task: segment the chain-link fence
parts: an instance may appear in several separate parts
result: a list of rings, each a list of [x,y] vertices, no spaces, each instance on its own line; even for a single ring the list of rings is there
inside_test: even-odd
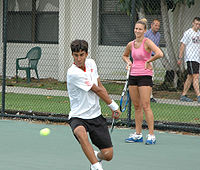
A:
[[[89,44],[89,58],[93,58],[97,65],[99,74],[102,81],[109,93],[114,99],[119,100],[123,88],[126,75],[125,64],[122,59],[123,53],[128,42],[132,41],[135,37],[134,32],[134,27],[137,20],[141,18],[146,18],[148,22],[148,29],[153,35],[160,33],[160,38],[153,39],[166,55],[162,58],[154,62],[154,76],[153,97],[156,101],[151,102],[156,124],[155,127],[169,128],[178,130],[182,127],[190,131],[199,132],[200,126],[200,107],[197,97],[199,83],[198,81],[199,77],[190,81],[188,85],[192,84],[187,93],[188,96],[195,101],[189,102],[180,101],[187,72],[187,64],[183,62],[178,66],[178,62],[180,43],[185,31],[195,26],[199,29],[199,25],[193,22],[194,17],[199,17],[199,11],[200,1],[185,0],[181,1],[169,0],[83,0],[0,0],[1,50],[0,52],[1,58],[0,72],[3,83],[4,79],[3,72],[5,71],[6,84],[5,107],[7,113],[20,114],[26,112],[26,114],[36,113],[56,113],[69,114],[69,103],[66,90],[66,76],[67,70],[73,62],[71,54],[70,45],[71,41],[75,39],[85,39]],[[200,37],[197,33],[191,36],[195,47],[188,53],[196,58],[191,61],[199,61],[200,55],[199,49],[200,43]],[[33,64],[35,69],[29,71],[27,58],[36,54],[39,59]],[[128,109],[123,113],[122,118],[127,119],[127,113],[131,124],[134,117],[134,109],[132,105],[131,112],[131,118]],[[102,111],[105,116],[109,116],[110,112],[106,105],[102,103]],[[35,47],[41,48],[41,57],[37,53],[30,50]],[[30,76],[32,82],[26,82]],[[7,28],[3,32],[3,26]],[[2,62],[6,60],[6,65]],[[4,101],[2,96],[2,106]]]

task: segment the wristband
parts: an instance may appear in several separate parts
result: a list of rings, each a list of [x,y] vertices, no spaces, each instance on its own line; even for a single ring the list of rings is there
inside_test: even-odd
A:
[[[111,110],[114,111],[118,110],[119,107],[117,103],[113,100],[112,99],[112,103],[107,106],[110,107]]]

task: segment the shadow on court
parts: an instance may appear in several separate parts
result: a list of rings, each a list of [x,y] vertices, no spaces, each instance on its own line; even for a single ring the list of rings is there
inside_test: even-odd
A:
[[[69,126],[61,125],[39,124],[29,123],[31,122],[8,120],[0,120],[0,137],[1,141],[0,154],[0,170],[89,170],[89,163],[83,154],[81,149],[74,137]],[[167,133],[163,133],[156,131],[157,145],[147,146],[143,143],[137,144],[130,144],[124,143],[124,139],[133,131],[130,129],[114,129],[112,135],[112,139],[114,147],[114,159],[110,162],[103,162],[104,170],[129,170],[127,169],[137,170],[200,170],[199,161],[200,154],[199,150],[200,136],[193,136]],[[40,129],[44,128],[47,127],[51,129],[51,134],[48,136],[40,136],[39,133]],[[148,131],[144,131],[145,136]]]

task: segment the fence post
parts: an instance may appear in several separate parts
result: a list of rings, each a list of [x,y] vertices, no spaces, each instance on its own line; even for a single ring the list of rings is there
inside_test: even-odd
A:
[[[7,12],[8,4],[7,0],[4,0],[3,3],[3,55],[2,70],[2,103],[1,114],[5,114],[5,96],[6,80],[6,60],[7,44]]]

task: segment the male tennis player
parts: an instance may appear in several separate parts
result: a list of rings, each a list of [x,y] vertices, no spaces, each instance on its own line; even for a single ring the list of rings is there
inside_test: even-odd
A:
[[[102,115],[100,106],[99,101],[99,97],[109,106],[112,112],[116,112],[120,115],[119,107],[115,101],[110,98],[106,90],[100,81],[99,76],[97,72],[97,67],[93,59],[87,59],[88,53],[88,43],[84,40],[74,40],[71,44],[71,49],[74,62],[68,70],[67,75],[67,85],[68,93],[70,100],[70,104],[71,110],[69,114],[69,123],[76,138],[79,142],[85,155],[91,163],[90,170],[103,170],[101,160],[111,161],[113,154],[113,148],[110,135],[108,129],[107,125],[106,120]],[[87,132],[89,133],[91,141],[95,146],[99,148],[99,152],[93,150],[91,143],[89,142]]]
[[[179,53],[179,58],[178,63],[180,66],[183,57],[184,55],[184,50],[185,52],[185,61],[187,64],[187,69],[188,73],[187,78],[184,84],[184,88],[182,94],[180,98],[181,101],[190,102],[194,101],[190,98],[186,96],[187,93],[190,87],[192,82],[193,82],[193,86],[196,94],[198,103],[200,103],[200,97],[199,82],[199,78],[200,58],[200,17],[196,17],[193,19],[192,26],[193,27],[184,32],[184,34],[181,40],[181,43]]]

